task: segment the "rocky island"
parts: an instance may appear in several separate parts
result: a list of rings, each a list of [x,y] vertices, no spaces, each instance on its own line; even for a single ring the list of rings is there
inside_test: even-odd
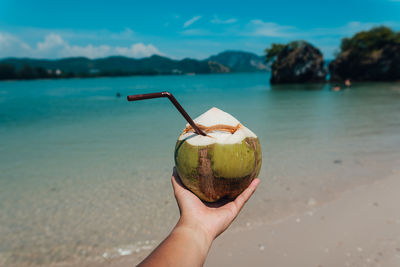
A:
[[[391,81],[400,80],[400,32],[395,32],[389,28],[384,26],[374,28],[368,31],[363,31],[356,34],[350,38],[344,38],[341,43],[340,51],[335,60],[329,64],[329,69],[332,81],[342,81],[348,79],[355,81]]]
[[[316,48],[306,41],[294,41],[285,45],[279,44],[272,44],[271,48],[266,48],[266,58],[267,62],[272,62],[271,84],[288,83],[322,82],[325,82],[326,70],[325,72],[324,65],[323,56],[319,49]]]

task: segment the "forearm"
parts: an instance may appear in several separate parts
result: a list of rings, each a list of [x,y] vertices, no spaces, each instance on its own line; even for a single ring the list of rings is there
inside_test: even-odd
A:
[[[197,225],[185,222],[184,223],[181,219],[167,238],[138,266],[143,267],[155,266],[159,267],[170,266],[176,267],[193,266],[202,266],[205,260],[212,243],[213,239],[210,235]]]

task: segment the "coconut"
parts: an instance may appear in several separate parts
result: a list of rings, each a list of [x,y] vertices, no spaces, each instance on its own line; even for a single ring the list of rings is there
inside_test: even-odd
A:
[[[178,174],[183,184],[201,199],[208,202],[214,202],[222,198],[227,198],[232,199],[239,195],[251,182],[254,178],[258,176],[261,166],[261,150],[259,141],[256,135],[250,130],[244,126],[235,118],[231,115],[217,108],[214,107],[209,110],[194,120],[195,124],[208,135],[205,136],[196,134],[192,127],[188,124],[179,137],[175,149],[175,163]]]

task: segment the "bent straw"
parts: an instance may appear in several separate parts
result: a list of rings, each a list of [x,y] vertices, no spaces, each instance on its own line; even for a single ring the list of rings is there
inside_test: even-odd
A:
[[[191,118],[182,107],[171,93],[167,92],[158,92],[156,93],[140,94],[127,96],[127,100],[129,101],[133,101],[149,99],[156,98],[167,97],[182,115],[195,131],[197,134],[205,136],[207,135],[200,129],[197,126]]]

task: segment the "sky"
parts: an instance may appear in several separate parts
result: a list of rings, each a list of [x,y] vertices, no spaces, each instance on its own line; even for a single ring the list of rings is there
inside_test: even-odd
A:
[[[118,55],[139,58],[156,54],[178,59],[187,57],[201,59],[226,50],[241,50],[263,55],[265,49],[273,43],[284,43],[295,40],[306,40],[320,49],[326,59],[331,59],[338,50],[342,38],[351,36],[358,31],[367,30],[375,26],[386,25],[396,30],[400,30],[400,0],[371,0],[355,1],[329,0],[293,1],[283,0],[267,1],[241,0],[161,1],[152,0],[131,1],[115,0],[111,1],[41,0],[0,0],[0,58],[8,57],[57,58],[79,56],[94,58]]]

